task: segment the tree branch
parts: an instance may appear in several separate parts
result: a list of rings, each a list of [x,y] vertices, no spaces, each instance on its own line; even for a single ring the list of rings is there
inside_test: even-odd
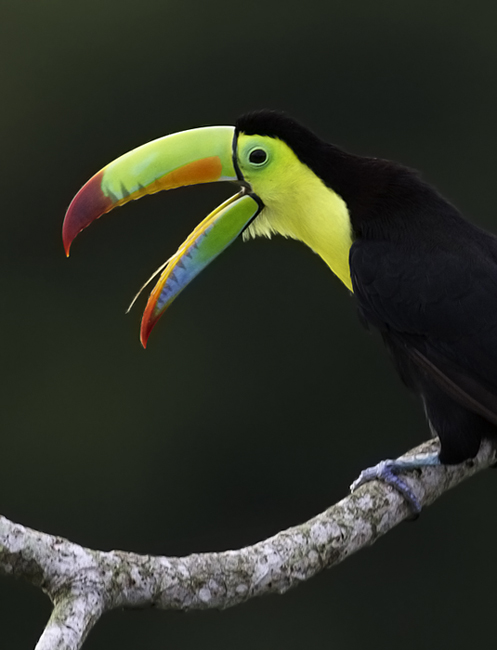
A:
[[[322,571],[335,565],[363,547],[371,544],[411,514],[403,498],[394,489],[374,480],[307,522],[283,531],[268,539],[236,551],[196,554],[181,558],[140,555],[121,551],[104,552],[84,548],[67,540],[29,529],[0,516],[0,573],[24,578],[43,589],[54,603],[53,613],[35,650],[79,650],[88,633],[104,612],[115,608],[155,606],[164,609],[201,609],[230,607],[257,596],[272,593],[282,593]],[[460,465],[429,467],[402,475],[424,507],[429,505],[447,490],[495,462],[495,451],[489,442],[484,442],[477,457]],[[429,441],[407,453],[404,458],[437,450],[437,442]]]

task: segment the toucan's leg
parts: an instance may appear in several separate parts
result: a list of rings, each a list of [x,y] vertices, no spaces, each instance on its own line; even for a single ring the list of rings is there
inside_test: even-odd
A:
[[[437,452],[427,454],[421,454],[407,459],[385,460],[372,467],[365,469],[350,487],[352,492],[365,483],[374,480],[380,480],[390,485],[399,491],[409,503],[416,514],[421,513],[421,505],[417,497],[410,488],[397,474],[404,471],[430,466],[435,466],[440,464],[439,456]]]

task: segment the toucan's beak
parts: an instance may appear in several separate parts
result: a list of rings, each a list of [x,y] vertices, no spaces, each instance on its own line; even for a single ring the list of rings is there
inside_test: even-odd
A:
[[[237,177],[233,162],[233,149],[234,127],[208,127],[181,132],[160,138],[128,152],[106,166],[86,183],[73,199],[67,211],[63,227],[63,241],[67,256],[75,236],[93,221],[114,208],[145,195],[183,186],[223,180],[236,181]]]
[[[168,262],[161,274],[159,280],[150,295],[142,320],[140,337],[143,347],[145,347],[150,333],[158,320],[167,308],[187,284],[197,275],[235,239],[252,219],[260,212],[261,206],[257,196],[241,192],[226,201],[201,222],[180,247],[177,252]]]
[[[145,195],[183,186],[218,181],[243,181],[237,174],[233,158],[236,154],[234,145],[235,129],[229,126],[199,128],[174,134],[155,140],[125,154],[105,167],[88,181],[77,194],[69,206],[63,225],[63,241],[67,256],[75,236],[93,221],[114,208]],[[141,340],[144,346],[153,327],[164,311],[185,286],[235,239],[246,226],[261,210],[262,205],[258,197],[244,190],[216,209],[197,227],[163,268],[159,281],[150,296],[142,321]]]

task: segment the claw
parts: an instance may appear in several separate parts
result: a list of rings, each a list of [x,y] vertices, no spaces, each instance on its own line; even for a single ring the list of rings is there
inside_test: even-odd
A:
[[[422,508],[418,499],[414,493],[406,483],[394,473],[396,468],[394,460],[383,460],[375,466],[363,470],[357,479],[351,484],[350,489],[352,493],[362,485],[373,480],[380,480],[395,488],[407,501],[415,514],[419,514]]]
[[[368,482],[374,480],[379,480],[384,482],[396,489],[406,500],[412,509],[414,514],[418,515],[421,511],[422,507],[420,501],[405,481],[400,478],[396,473],[408,470],[419,469],[423,467],[439,465],[440,463],[438,453],[415,456],[409,459],[384,460],[377,464],[362,471],[358,478],[351,484],[350,488],[351,492],[356,491],[359,487]]]

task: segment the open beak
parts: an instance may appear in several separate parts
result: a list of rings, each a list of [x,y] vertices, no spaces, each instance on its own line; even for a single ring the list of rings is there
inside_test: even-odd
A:
[[[237,174],[234,161],[234,127],[223,126],[194,129],[166,136],[143,145],[120,157],[105,167],[88,181],[73,199],[67,211],[63,226],[63,241],[67,256],[72,242],[79,232],[100,216],[116,207],[148,194],[189,185],[218,181],[243,181]],[[257,215],[263,207],[258,197],[244,189],[239,193],[225,202],[205,218],[161,269],[162,273],[149,298],[142,321],[141,332],[141,342],[145,348],[151,330],[169,305],[187,284],[231,243]]]

